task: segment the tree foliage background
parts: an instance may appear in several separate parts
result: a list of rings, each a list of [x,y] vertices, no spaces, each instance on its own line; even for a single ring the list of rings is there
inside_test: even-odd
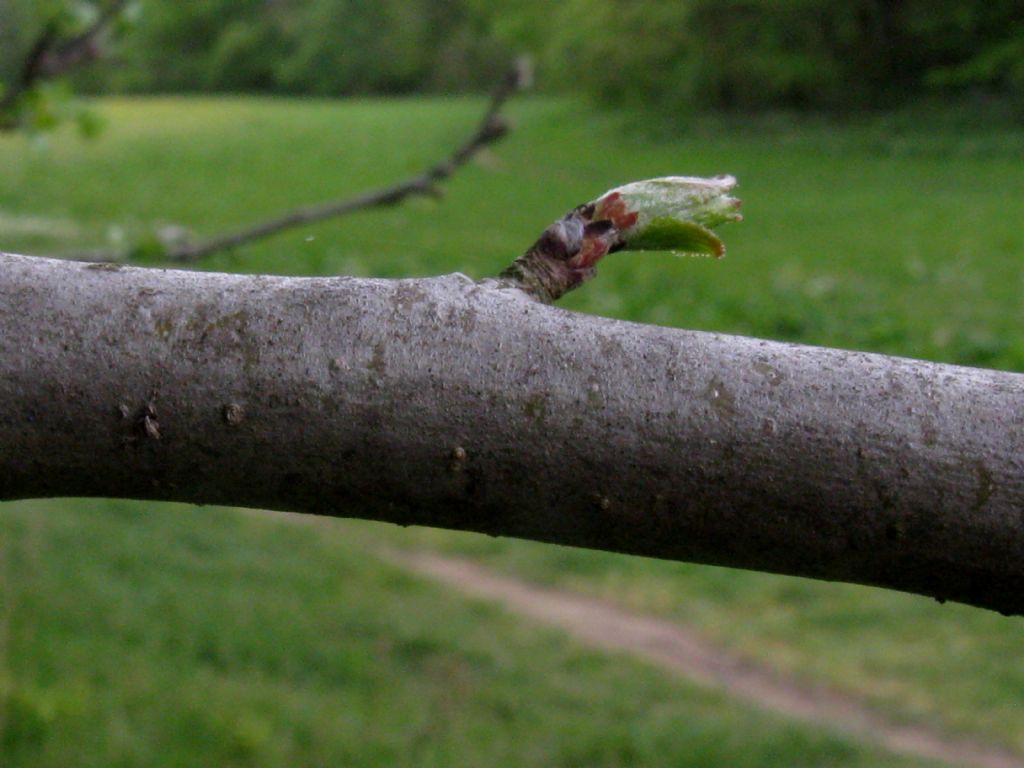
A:
[[[180,91],[300,93],[332,96],[436,90],[478,90],[493,82],[514,53],[529,52],[537,58],[541,86],[552,90],[581,87],[602,103],[644,105],[682,112],[696,108],[838,110],[891,107],[925,97],[997,100],[1024,114],[1024,11],[1019,0],[689,0],[667,3],[656,0],[569,0],[556,4],[531,0],[503,4],[494,0],[206,0],[194,3],[139,0],[135,28],[117,50],[118,66],[92,70],[78,82],[87,89],[126,92]],[[58,0],[0,0],[0,79],[10,82],[26,49],[58,6],[87,17],[91,3],[69,3]]]

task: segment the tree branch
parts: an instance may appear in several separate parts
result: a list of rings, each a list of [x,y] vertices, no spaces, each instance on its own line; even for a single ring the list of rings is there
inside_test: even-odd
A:
[[[42,78],[43,64],[58,35],[58,25],[52,21],[45,25],[36,40],[29,49],[22,67],[20,76],[14,84],[0,95],[0,130],[5,131],[14,130],[18,125],[16,107],[28,91],[35,87],[37,81]]]
[[[76,35],[63,40],[60,31],[60,25],[56,19],[52,19],[45,25],[26,56],[19,78],[13,86],[0,97],[0,130],[12,130],[18,126],[16,109],[20,101],[42,82],[60,77],[101,57],[103,52],[102,40],[109,30],[111,24],[124,10],[130,0],[113,0],[101,9],[93,23]]]
[[[1014,613],[1024,613],[1024,376],[874,355],[656,327],[569,313],[537,301],[517,276],[476,283],[461,275],[415,280],[318,279],[180,272],[1,255],[0,268],[0,499],[58,496],[109,496],[248,506],[469,530],[636,554],[877,585]],[[631,204],[606,210],[620,236],[629,241]],[[607,244],[603,224],[588,240]]]
[[[122,14],[130,0],[112,0],[106,6],[102,7],[93,23],[77,35],[63,41],[57,40],[42,60],[38,78],[56,78],[103,56],[104,52],[101,43],[102,39],[108,32],[112,23]]]
[[[509,126],[500,113],[507,100],[525,86],[528,78],[528,62],[521,58],[494,89],[484,115],[477,128],[450,156],[412,177],[396,184],[353,197],[295,209],[281,216],[198,242],[170,245],[162,255],[168,262],[187,263],[198,261],[216,252],[230,249],[277,234],[288,229],[337,217],[372,208],[396,205],[411,197],[440,195],[439,184],[447,179],[483,149],[499,140],[508,132]],[[79,255],[84,260],[122,261],[117,255],[92,252]]]

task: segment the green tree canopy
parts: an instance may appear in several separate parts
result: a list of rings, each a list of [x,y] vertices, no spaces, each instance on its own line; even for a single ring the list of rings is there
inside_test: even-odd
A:
[[[525,0],[513,4],[487,0],[205,0],[199,4],[138,0],[138,24],[120,47],[117,65],[79,80],[88,88],[125,91],[253,91],[339,95],[437,90],[477,90],[494,81],[514,53],[532,52],[538,60],[541,84],[552,89],[580,88],[608,104],[652,106],[667,110],[796,108],[837,110],[888,107],[928,95],[955,97],[976,92],[1013,101],[1024,111],[1024,17],[1019,0],[679,0],[566,0],[559,4]],[[10,81],[35,34],[53,15],[83,16],[99,2],[0,0],[0,79]]]

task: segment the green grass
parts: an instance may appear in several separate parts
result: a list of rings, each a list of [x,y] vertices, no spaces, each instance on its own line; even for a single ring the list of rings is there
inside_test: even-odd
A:
[[[581,652],[557,637],[421,584],[359,553],[383,543],[457,550],[529,579],[565,585],[656,614],[686,620],[717,642],[804,678],[863,695],[897,719],[929,723],[1024,750],[1022,621],[876,590],[451,534],[340,522],[317,530],[222,512],[108,502],[62,501],[0,507],[0,547],[7,569],[0,598],[0,644],[7,625],[0,763],[9,765],[344,764],[498,764],[879,765],[881,758],[807,729],[781,724],[635,664]],[[598,279],[566,299],[565,307],[633,320],[863,349],[1024,371],[1023,138],[1012,134],[874,123],[848,127],[799,125],[701,126],[682,138],[658,141],[621,115],[594,115],[572,101],[522,100],[509,109],[517,128],[504,143],[454,179],[443,202],[420,201],[302,230],[210,259],[203,268],[300,274],[419,275],[457,270],[479,277],[497,272],[567,208],[616,184],[651,175],[736,173],[747,221],[722,229],[730,254],[721,262],[650,254],[614,255],[602,265]],[[42,152],[20,137],[0,137],[0,249],[47,254],[103,243],[111,235],[175,222],[209,234],[300,204],[351,194],[401,178],[444,155],[476,123],[482,103],[474,99],[352,102],[155,99],[104,104],[110,128],[97,143],[61,134]]]
[[[389,535],[394,546],[435,549],[476,559],[495,569],[525,579],[597,596],[635,611],[685,622],[718,644],[812,684],[823,683],[866,700],[897,722],[931,724],[949,732],[1024,750],[1024,660],[1020,655],[1024,627],[1021,620],[958,605],[940,605],[924,598],[863,587],[649,559],[421,529]],[[368,546],[386,535],[378,525],[363,530]]]
[[[0,675],[4,726],[0,731],[0,756],[5,768],[54,766],[501,766],[879,766],[921,766],[733,704],[626,659],[581,650],[553,632],[535,629],[486,604],[465,601],[364,554],[341,527],[317,529],[220,510],[99,501],[88,503],[35,502],[6,506],[0,527],[6,577],[2,589],[6,667]]]

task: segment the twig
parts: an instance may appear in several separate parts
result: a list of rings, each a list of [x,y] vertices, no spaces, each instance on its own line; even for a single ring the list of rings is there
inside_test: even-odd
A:
[[[99,40],[107,31],[111,22],[124,10],[129,0],[113,0],[99,14],[92,24],[79,34],[65,40],[61,39],[57,19],[52,19],[46,24],[27,54],[18,80],[0,99],[0,130],[11,130],[17,127],[18,122],[15,113],[16,106],[23,97],[42,82],[59,77],[102,56],[104,52]]]
[[[493,93],[486,112],[476,131],[446,159],[432,166],[422,173],[394,185],[364,193],[354,197],[295,209],[281,216],[195,243],[171,247],[163,254],[166,260],[180,263],[197,261],[213,253],[237,247],[243,244],[268,237],[290,228],[338,217],[370,208],[394,205],[414,196],[439,196],[439,185],[484,148],[502,138],[509,131],[509,125],[499,112],[510,97],[527,85],[529,77],[528,61],[520,58],[505,76]],[[90,260],[97,260],[94,253]]]
[[[100,39],[108,30],[111,23],[125,10],[129,0],[112,0],[99,14],[92,24],[78,35],[55,45],[51,56],[44,60],[45,67],[41,74],[45,78],[57,77],[98,58],[104,54],[104,50],[100,44]]]
[[[0,98],[0,130],[12,130],[18,125],[14,113],[14,108],[23,95],[32,88],[42,77],[43,68],[42,64],[52,47],[57,36],[57,24],[51,20],[44,27],[35,41],[30,48],[21,69],[20,77]]]

